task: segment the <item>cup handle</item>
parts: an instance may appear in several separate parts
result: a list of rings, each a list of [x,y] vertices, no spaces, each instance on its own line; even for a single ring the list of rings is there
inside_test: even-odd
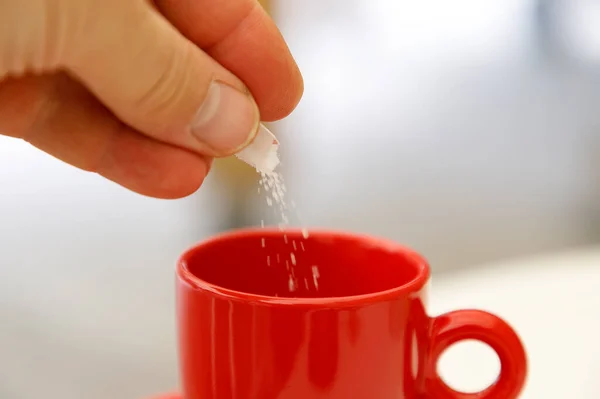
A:
[[[504,321],[498,317],[487,312],[476,310],[460,310],[447,313],[431,319],[430,330],[430,342],[424,377],[424,387],[428,397],[439,399],[517,399],[524,385],[527,372],[527,359],[523,345],[520,339],[513,329]],[[476,393],[463,393],[455,391],[444,382],[437,372],[437,364],[442,353],[453,344],[463,340],[478,340],[490,346],[498,355],[501,367],[500,373],[496,381],[483,391]]]

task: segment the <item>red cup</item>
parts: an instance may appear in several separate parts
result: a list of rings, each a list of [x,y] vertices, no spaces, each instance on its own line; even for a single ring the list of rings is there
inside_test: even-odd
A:
[[[180,363],[184,399],[516,399],[524,385],[527,369],[526,353],[518,336],[508,324],[494,315],[479,310],[459,310],[435,317],[427,316],[424,305],[430,272],[428,264],[422,256],[393,242],[368,236],[328,231],[312,231],[306,239],[300,231],[277,231],[262,229],[249,229],[225,234],[201,243],[183,254],[177,266],[177,303]],[[502,370],[496,382],[482,392],[466,394],[454,391],[438,376],[436,368],[439,357],[454,342],[472,339],[486,343],[498,354]],[[290,274],[293,282],[290,292]]]

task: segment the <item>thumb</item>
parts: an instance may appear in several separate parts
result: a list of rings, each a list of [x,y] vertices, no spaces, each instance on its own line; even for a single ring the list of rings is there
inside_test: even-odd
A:
[[[102,1],[87,0],[90,18],[84,26],[85,34],[76,40],[77,45],[66,61],[66,67],[75,75],[121,120],[132,127],[154,138],[204,154],[214,156],[230,155],[245,147],[255,137],[260,119],[257,105],[242,82],[182,35],[145,1],[106,0]]]

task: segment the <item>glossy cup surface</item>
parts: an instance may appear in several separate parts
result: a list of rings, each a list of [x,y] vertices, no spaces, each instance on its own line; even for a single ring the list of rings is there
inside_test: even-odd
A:
[[[515,399],[525,379],[526,365],[523,347],[513,330],[497,317],[478,311],[460,311],[435,318],[426,316],[424,302],[429,274],[427,262],[415,252],[389,241],[361,235],[326,231],[311,231],[308,238],[304,238],[301,231],[281,231],[258,229],[237,231],[213,238],[187,251],[178,262],[177,306],[183,394],[186,399],[350,399],[468,399]],[[502,362],[503,372],[496,384],[477,396],[464,396],[449,389],[437,375],[435,364],[442,351],[455,341],[470,338],[480,339],[496,350]],[[290,291],[290,275],[293,271],[294,283]]]

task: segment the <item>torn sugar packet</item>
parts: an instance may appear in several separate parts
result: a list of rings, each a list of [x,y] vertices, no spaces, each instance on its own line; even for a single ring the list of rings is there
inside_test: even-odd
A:
[[[257,134],[253,142],[241,151],[235,154],[237,158],[256,168],[258,172],[267,173],[272,173],[279,163],[279,157],[278,153],[279,143],[274,134],[267,129],[263,124],[260,124]]]

